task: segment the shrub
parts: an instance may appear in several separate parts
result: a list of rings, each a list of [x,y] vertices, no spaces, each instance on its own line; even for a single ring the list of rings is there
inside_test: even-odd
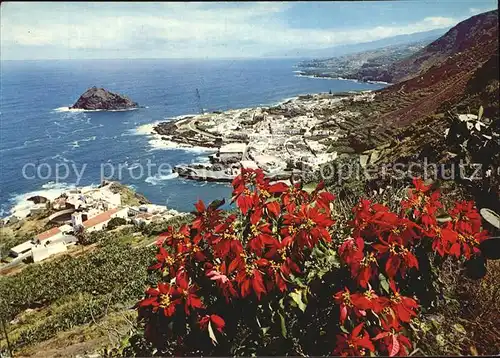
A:
[[[219,209],[221,202],[206,206],[201,201],[196,204],[197,214],[192,222],[177,229],[170,228],[158,238],[157,262],[149,267],[161,277],[157,284],[146,290],[145,298],[137,303],[139,322],[143,324],[145,340],[135,339],[142,355],[148,346],[160,355],[358,355],[372,354],[387,355],[407,355],[414,350],[410,325],[421,313],[429,310],[440,289],[436,281],[435,269],[443,262],[453,260],[476,260],[480,252],[479,245],[488,235],[481,227],[481,221],[473,203],[459,202],[451,209],[447,221],[437,217],[443,211],[438,192],[434,192],[419,179],[415,179],[407,200],[401,200],[398,210],[392,211],[384,205],[364,200],[355,205],[349,218],[336,217],[331,209],[335,198],[321,184],[309,194],[298,185],[289,186],[283,183],[270,184],[261,171],[242,170],[242,174],[233,181],[233,198],[238,209],[235,213],[228,214]]]
[[[119,217],[113,217],[109,222],[106,227],[108,230],[112,230],[120,226],[127,224],[127,220],[123,218]]]

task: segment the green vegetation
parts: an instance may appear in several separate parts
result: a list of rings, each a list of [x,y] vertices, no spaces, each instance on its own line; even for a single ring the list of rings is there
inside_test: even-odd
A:
[[[120,319],[120,314],[130,315],[128,311],[143,294],[144,288],[150,277],[146,269],[154,257],[154,247],[145,245],[153,242],[156,235],[166,230],[169,225],[178,227],[192,216],[184,218],[174,218],[164,222],[140,227],[130,226],[121,227],[111,231],[100,231],[88,234],[86,243],[91,246],[78,246],[67,254],[45,262],[29,265],[15,275],[0,277],[0,319],[11,322],[8,326],[10,342],[15,351],[30,349],[34,344],[51,339],[62,332],[75,330],[82,325],[89,325],[85,329],[88,339],[99,336],[95,331],[102,331],[101,320],[106,320],[109,315],[118,315],[118,321],[124,324]],[[5,339],[0,344],[0,351],[7,349]]]
[[[114,217],[116,218],[112,218],[107,225],[107,228],[108,230],[112,230],[120,226],[127,224],[127,220],[123,218],[119,217]]]
[[[13,324],[10,336],[11,344],[18,347],[48,339],[57,332],[92,321],[103,316],[107,310],[115,310],[127,302],[131,302],[142,294],[147,275],[146,268],[151,259],[151,248],[133,248],[128,244],[110,240],[104,242],[88,254],[77,257],[67,255],[46,263],[31,265],[16,275],[0,278],[0,296],[2,297],[0,309],[2,319],[9,321],[28,308],[38,310],[17,327]]]

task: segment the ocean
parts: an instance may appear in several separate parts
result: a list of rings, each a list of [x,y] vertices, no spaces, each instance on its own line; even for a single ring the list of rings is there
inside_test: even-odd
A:
[[[382,88],[382,84],[359,83],[352,81],[299,77],[294,73],[297,60],[287,59],[223,60],[99,60],[1,61],[0,108],[0,218],[21,209],[29,196],[36,194],[56,195],[59,191],[75,185],[99,185],[103,168],[106,176],[118,179],[143,194],[154,203],[161,204],[180,211],[191,211],[198,198],[210,203],[213,199],[228,198],[231,190],[229,185],[185,180],[170,174],[166,167],[205,159],[206,152],[199,150],[166,149],[146,134],[149,124],[182,115],[201,113],[201,109],[207,111],[224,110],[276,104],[288,98],[307,93],[371,90]],[[98,112],[68,111],[66,107],[72,105],[85,90],[93,85],[126,95],[144,107],[136,110],[117,112]],[[156,169],[163,163],[161,174]],[[148,159],[151,164],[148,174]]]

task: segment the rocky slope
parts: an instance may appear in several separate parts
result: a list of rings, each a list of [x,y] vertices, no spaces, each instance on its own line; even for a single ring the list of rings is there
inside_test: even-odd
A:
[[[472,17],[461,22],[447,32],[446,34],[411,56],[395,63],[389,68],[389,72],[392,78],[392,82],[400,82],[417,76],[432,68],[443,64],[452,56],[459,55],[463,52],[468,52],[470,48],[475,48],[483,43],[487,43],[493,40],[498,42],[498,10],[493,10]]]
[[[69,108],[73,109],[96,110],[121,110],[137,108],[138,104],[127,97],[126,96],[111,92],[102,88],[98,88],[94,86],[81,95],[74,105]]]

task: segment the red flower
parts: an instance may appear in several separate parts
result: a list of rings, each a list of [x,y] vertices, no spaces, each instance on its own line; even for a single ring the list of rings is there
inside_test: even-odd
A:
[[[342,325],[352,310],[358,317],[366,316],[366,309],[361,309],[354,304],[351,293],[348,288],[344,288],[344,290],[338,292],[333,296],[335,303],[339,304],[340,314],[339,318]]]
[[[412,347],[410,340],[405,336],[399,333],[396,333],[392,327],[390,331],[384,331],[380,333],[373,338],[373,342],[374,341],[380,340],[381,350],[383,352],[387,352],[390,357],[395,356],[408,356],[408,352]]]
[[[250,209],[258,205],[261,198],[255,189],[261,189],[261,196],[266,197],[271,196],[267,190],[268,186],[268,180],[264,178],[263,171],[259,169],[257,170],[241,168],[241,174],[234,179],[232,183],[234,189],[233,192],[233,203],[235,200],[238,207],[245,216],[248,213]],[[249,189],[247,185],[254,186],[253,190]]]
[[[395,277],[398,271],[400,270],[403,277],[404,277],[406,270],[413,267],[418,269],[418,262],[415,256],[404,246],[402,237],[397,235],[398,234],[391,233],[387,241],[379,238],[380,243],[371,245],[378,251],[380,257],[387,257],[385,268],[387,275],[391,278]]]
[[[163,314],[168,317],[172,316],[175,312],[175,306],[181,303],[180,297],[178,290],[169,284],[167,283],[158,283],[158,288],[149,288],[145,293],[150,296],[142,300],[138,304],[138,306],[143,307],[152,307],[153,312],[156,312],[161,309]]]
[[[235,288],[234,289],[233,281],[228,277],[229,275],[227,267],[225,262],[218,266],[214,266],[211,264],[207,263],[206,268],[206,276],[210,278],[211,280],[216,281],[217,285],[222,292],[228,303],[231,298],[239,296]]]
[[[448,251],[449,254],[458,257],[462,254],[466,259],[470,259],[472,255],[480,254],[480,250],[478,247],[481,242],[488,238],[488,232],[485,230],[474,234],[467,234],[457,233],[457,240],[453,243]]]
[[[185,239],[190,237],[190,231],[188,225],[182,225],[180,229],[177,230],[171,226],[168,227],[166,232],[161,233],[157,238],[157,245],[160,246],[165,244],[170,247],[174,247],[180,242],[184,241]]]
[[[371,287],[363,293],[355,293],[351,295],[351,300],[354,306],[362,310],[371,310],[376,313],[382,312],[383,307],[379,297]]]
[[[156,255],[157,263],[152,265],[147,269],[152,270],[156,270],[160,269],[162,272],[164,269],[168,269],[168,273],[172,276],[176,275],[175,274],[175,270],[174,263],[176,262],[174,257],[167,252],[163,246],[161,246],[160,245],[158,254]]]
[[[243,252],[243,247],[239,238],[238,233],[236,229],[236,215],[231,215],[222,223],[216,226],[214,230],[214,234],[207,240],[212,246],[215,256],[221,258],[225,258],[231,254],[234,256],[236,256]]]
[[[366,355],[366,350],[369,350],[370,352],[374,352],[375,348],[367,332],[363,329],[363,334],[360,336],[361,331],[363,328],[363,322],[353,329],[353,330],[348,336],[347,334],[337,335],[337,343],[333,355],[350,356],[362,356]]]
[[[364,257],[364,240],[360,237],[354,238],[349,238],[344,241],[339,248],[339,255],[347,265],[359,264]]]
[[[221,333],[222,333],[225,326],[225,321],[220,316],[213,314],[211,315],[206,315],[200,319],[199,323],[202,330],[206,330],[208,329],[208,325],[211,324],[215,329]]]
[[[383,312],[391,324],[395,320],[405,322],[410,322],[412,318],[417,316],[416,311],[419,307],[417,303],[414,299],[407,297],[401,295],[395,285],[394,281],[390,279],[390,287],[393,293],[390,299],[384,297],[380,297],[380,303],[384,308]]]
[[[210,206],[207,208],[203,202],[204,201],[199,200],[195,207],[197,211],[196,213],[196,217],[193,221],[191,225],[192,228],[197,230],[200,232],[207,231],[214,226],[220,222],[221,216],[221,211]]]
[[[265,204],[266,212],[273,215],[268,215],[277,219],[281,212],[281,207],[279,201],[275,200],[276,201],[271,201]]]
[[[241,293],[241,297],[247,297],[251,293],[252,289],[255,293],[259,301],[263,293],[266,293],[266,290],[262,274],[255,263],[249,264],[245,262],[243,268],[237,273],[236,280],[239,284]]]
[[[327,242],[331,241],[331,237],[328,228],[335,223],[328,215],[320,212],[318,208],[302,205],[296,214],[289,213],[284,216],[284,226],[281,233],[284,238],[292,237],[300,248],[305,247],[313,248],[320,240]]]
[[[270,224],[266,222],[261,222],[261,218],[258,212],[255,213],[250,216],[250,227],[248,231],[248,246],[251,252],[261,256],[264,248],[266,244],[272,244],[273,240],[271,228]]]
[[[481,228],[481,218],[480,214],[476,211],[475,205],[473,201],[461,201],[456,203],[454,208],[450,212],[450,216],[452,217],[454,225],[454,229],[458,232],[466,234],[473,234],[479,232]]]
[[[308,193],[301,189],[300,183],[290,186],[280,182],[270,186],[269,192],[275,194],[281,194],[281,197],[283,204],[287,210],[287,211],[291,213],[295,211],[295,208],[308,200]]]
[[[187,273],[182,270],[177,274],[176,279],[176,283],[178,288],[178,292],[181,298],[184,303],[184,307],[186,315],[189,315],[190,309],[203,308],[202,300],[195,294],[198,289],[196,285],[190,285],[188,280]]]

